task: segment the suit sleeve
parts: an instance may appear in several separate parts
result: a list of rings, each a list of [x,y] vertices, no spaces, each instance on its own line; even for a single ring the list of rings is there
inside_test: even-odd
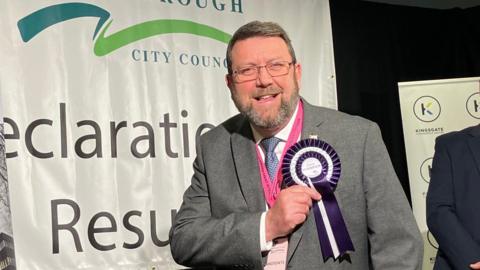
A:
[[[184,193],[182,205],[174,220],[170,233],[170,241],[172,256],[177,263],[191,267],[212,266],[236,268],[257,269],[262,269],[262,260],[260,247],[259,230],[261,213],[242,212],[230,213],[226,216],[216,217],[212,215],[208,183],[202,156],[202,151],[200,146],[197,150],[197,157],[194,162],[194,174],[192,178],[190,187]]]
[[[380,131],[377,125],[372,123],[369,128],[366,136],[364,150],[364,173],[363,177],[367,206],[368,238],[373,269],[392,270],[421,269],[422,265],[423,251],[423,242],[417,225],[414,219],[411,209],[391,163],[388,153],[381,137]]]
[[[430,230],[435,237],[442,251],[446,256],[454,269],[469,269],[469,265],[480,260],[480,245],[474,241],[472,237],[466,230],[456,215],[456,211],[454,191],[454,181],[462,181],[462,179],[454,179],[452,172],[453,157],[451,157],[447,148],[445,141],[441,139],[437,139],[435,147],[435,152],[433,160],[432,172],[427,197],[427,223]]]

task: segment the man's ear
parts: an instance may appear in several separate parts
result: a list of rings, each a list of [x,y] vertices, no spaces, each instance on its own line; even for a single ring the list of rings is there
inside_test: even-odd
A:
[[[301,81],[302,69],[301,64],[297,63],[293,66],[295,67],[294,73],[295,71],[295,78],[296,78],[299,89],[301,89]]]
[[[231,74],[226,74],[225,76],[225,80],[227,87],[231,90],[233,86],[233,78]]]

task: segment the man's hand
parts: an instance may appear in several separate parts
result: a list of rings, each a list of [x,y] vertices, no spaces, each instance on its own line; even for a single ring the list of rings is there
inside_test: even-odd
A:
[[[480,262],[477,262],[473,264],[470,264],[470,268],[473,269],[480,269]]]
[[[296,185],[282,190],[276,200],[272,208],[267,211],[265,222],[266,222],[266,240],[270,241],[276,238],[288,235],[294,230],[297,225],[301,224],[305,221],[310,209],[312,205],[312,200],[317,201],[321,199],[321,195],[315,189],[298,185]]]

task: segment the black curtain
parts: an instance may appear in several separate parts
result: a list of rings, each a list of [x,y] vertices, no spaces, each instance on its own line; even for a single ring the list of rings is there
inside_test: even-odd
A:
[[[397,83],[405,81],[428,80],[480,76],[480,7],[442,10],[391,5],[362,1],[351,1],[331,0],[330,4],[337,85],[338,105],[340,111],[362,116],[378,123],[395,169],[408,198],[411,200],[401,118]]]

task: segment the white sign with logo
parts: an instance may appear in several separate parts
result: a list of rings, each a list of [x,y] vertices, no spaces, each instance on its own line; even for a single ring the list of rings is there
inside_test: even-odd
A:
[[[270,1],[221,0],[189,1],[172,0],[128,1],[7,1],[0,1],[0,28],[2,35],[0,42],[0,97],[4,113],[14,241],[18,269],[163,269],[176,266],[171,258],[168,237],[172,217],[180,205],[183,192],[190,182],[196,141],[200,135],[227,118],[237,113],[224,80],[226,69],[225,53],[228,40],[237,28],[252,20],[279,22],[290,35],[303,71],[301,94],[311,103],[336,108],[333,51],[328,0],[307,0],[300,2],[286,0]]]
[[[428,230],[426,223],[426,195],[430,178],[430,173],[434,152],[435,138],[440,135],[452,131],[459,130],[477,124],[480,117],[480,77],[470,78],[423,81],[398,83],[404,136],[406,151],[413,210],[415,217],[423,236],[425,246],[423,270],[433,269],[436,253],[438,246],[434,238]]]

